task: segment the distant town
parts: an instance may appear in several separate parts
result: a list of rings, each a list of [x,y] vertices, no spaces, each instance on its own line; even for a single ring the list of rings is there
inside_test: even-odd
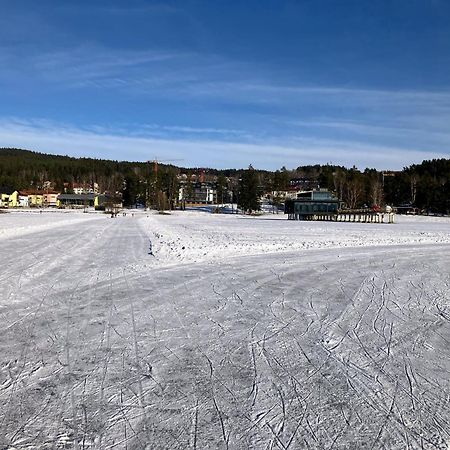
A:
[[[208,168],[182,168],[155,159],[144,162],[113,161],[52,155],[17,149],[2,148],[0,152],[0,208],[93,208],[111,213],[120,208],[151,208],[161,210],[182,209],[195,205],[216,205],[218,213],[224,204],[235,205],[242,212],[252,213],[260,210],[262,204],[276,212],[283,211],[293,200],[305,197],[305,193],[317,191],[329,192],[330,208],[349,210],[363,209],[377,211],[386,206],[393,207],[397,212],[431,214],[450,214],[450,160],[444,159],[427,161],[397,171],[349,168],[329,164],[301,166],[294,169],[281,168],[275,171],[265,171],[254,168],[219,170]]]

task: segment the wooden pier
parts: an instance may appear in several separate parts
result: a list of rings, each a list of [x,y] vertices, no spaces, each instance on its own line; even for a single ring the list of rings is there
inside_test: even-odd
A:
[[[395,217],[394,213],[370,212],[365,211],[361,212],[353,211],[355,212],[343,212],[331,213],[321,213],[303,214],[301,215],[292,213],[287,215],[289,220],[323,221],[346,222],[371,223],[388,223],[390,224],[395,223]]]

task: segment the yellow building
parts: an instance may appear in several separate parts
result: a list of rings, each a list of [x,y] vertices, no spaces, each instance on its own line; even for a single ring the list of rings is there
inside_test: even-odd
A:
[[[33,207],[42,207],[43,205],[43,195],[44,194],[35,192],[36,193],[29,193],[28,196],[28,206]]]
[[[9,199],[10,195],[8,194],[2,194],[4,193],[0,194],[0,207],[8,207],[9,205]]]
[[[22,206],[20,203],[21,199],[19,197],[19,191],[14,191],[13,193],[9,195],[9,207],[15,208],[16,207]],[[28,205],[28,196],[27,198],[27,207]]]
[[[8,206],[13,208],[20,207],[42,207],[43,203],[44,197],[42,193],[38,191],[15,191],[8,196]]]

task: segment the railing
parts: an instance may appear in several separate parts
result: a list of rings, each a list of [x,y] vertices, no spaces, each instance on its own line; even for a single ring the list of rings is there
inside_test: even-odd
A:
[[[364,210],[352,210],[350,211],[341,211],[334,213],[322,213],[318,212],[314,213],[292,213],[288,214],[288,220],[294,220],[319,221],[349,222],[370,223],[395,223],[395,213],[379,212],[375,212]]]

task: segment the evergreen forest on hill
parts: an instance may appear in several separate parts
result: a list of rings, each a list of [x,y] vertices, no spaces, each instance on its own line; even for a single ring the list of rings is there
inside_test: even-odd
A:
[[[232,192],[237,196],[246,196],[246,186],[256,186],[260,194],[276,191],[284,191],[297,182],[306,182],[331,190],[351,208],[384,204],[396,206],[412,206],[426,212],[450,214],[450,159],[434,159],[406,167],[402,171],[382,172],[368,168],[362,171],[354,167],[350,168],[332,165],[316,165],[300,166],[292,170],[284,168],[272,172],[251,168],[238,170],[234,169],[222,170],[207,168],[185,168],[151,162],[141,162],[119,161],[53,155],[13,148],[0,148],[0,192],[6,192],[22,189],[42,189],[45,183],[50,181],[53,189],[61,191],[75,183],[86,185],[98,184],[101,192],[121,192],[125,205],[132,205],[149,195],[149,187],[155,190],[164,192],[169,199],[176,198],[179,183],[203,180],[216,183],[218,192]]]

